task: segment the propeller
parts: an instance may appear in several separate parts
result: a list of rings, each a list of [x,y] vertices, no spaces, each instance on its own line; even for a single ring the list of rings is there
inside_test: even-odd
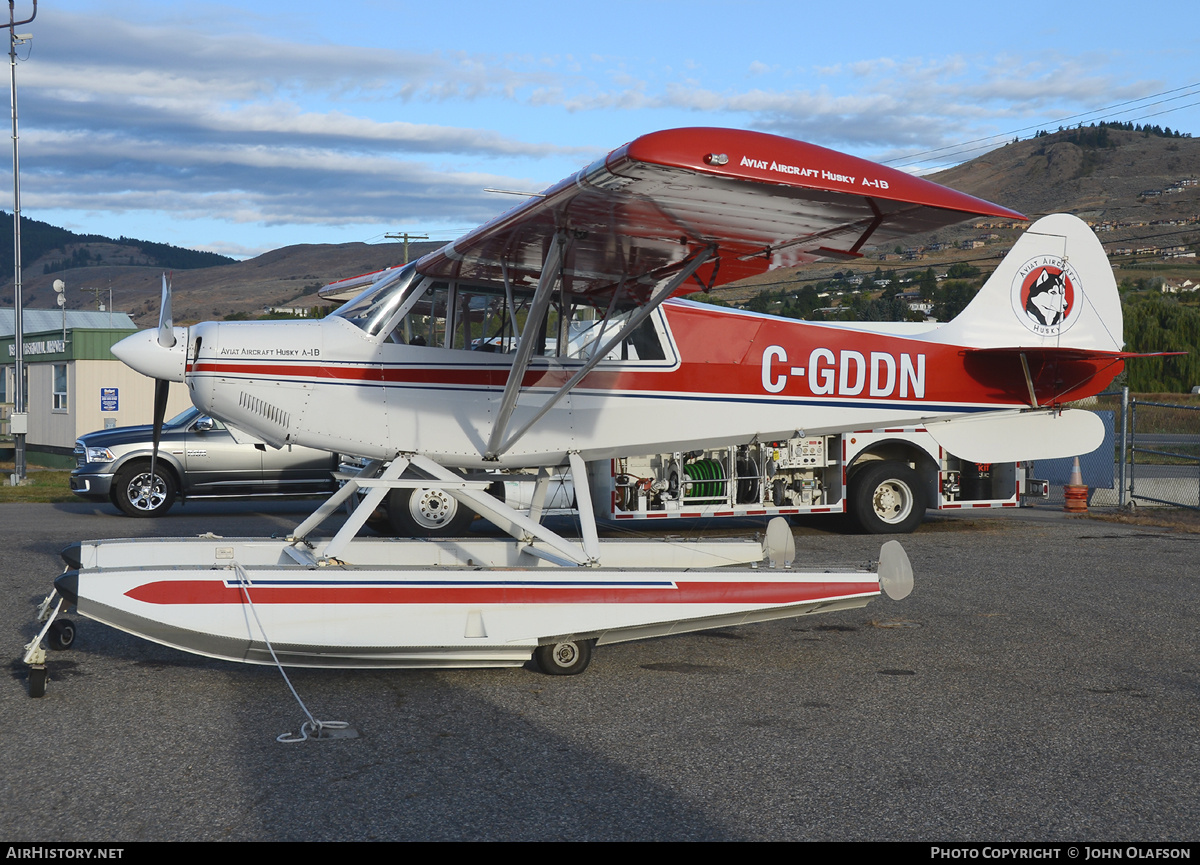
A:
[[[152,490],[156,483],[156,469],[162,429],[164,424],[169,391],[170,379],[155,377],[153,413],[152,454],[148,486]],[[174,332],[171,304],[171,287],[165,272],[162,276],[162,291],[160,309],[160,318],[157,336],[158,345],[166,349],[174,348],[177,343],[177,338]]]
[[[166,274],[162,273],[162,291],[160,307],[160,317],[157,340],[159,345],[168,349],[175,346],[177,339],[174,332],[171,305],[171,288]]]
[[[170,381],[186,382],[188,333],[186,329],[174,327],[171,306],[171,284],[164,272],[162,283],[162,295],[159,324],[156,329],[147,329],[129,336],[112,346],[112,354],[133,369],[155,380],[151,463],[145,491],[149,495],[155,486],[159,446],[165,418]]]

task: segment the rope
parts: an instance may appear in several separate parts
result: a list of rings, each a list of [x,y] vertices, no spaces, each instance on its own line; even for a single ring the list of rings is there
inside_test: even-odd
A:
[[[238,577],[240,587],[271,656],[285,683],[307,718],[301,725],[298,735],[293,736],[289,733],[283,733],[276,737],[276,741],[282,743],[294,743],[307,741],[310,733],[319,738],[323,729],[345,729],[349,727],[348,721],[320,721],[313,716],[297,693],[278,658],[258,616],[256,608],[247,590],[251,584],[248,575],[240,564],[234,562],[233,567]]]

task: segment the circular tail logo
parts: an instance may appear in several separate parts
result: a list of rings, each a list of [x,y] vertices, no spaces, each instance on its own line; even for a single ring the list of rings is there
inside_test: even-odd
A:
[[[1027,262],[1019,268],[1012,284],[1012,305],[1017,318],[1033,333],[1043,336],[1056,336],[1068,330],[1079,317],[1080,284],[1078,273],[1063,259],[1051,256],[1041,256]]]

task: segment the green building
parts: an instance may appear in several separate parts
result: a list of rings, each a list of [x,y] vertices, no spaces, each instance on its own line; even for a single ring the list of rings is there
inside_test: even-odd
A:
[[[125,366],[112,355],[111,346],[138,329],[126,313],[24,309],[23,328],[26,410],[29,418],[26,441],[28,463],[64,467],[73,465],[73,444],[80,435],[99,429],[151,423],[153,414],[153,381]],[[16,395],[15,361],[16,355],[12,308],[0,310],[0,458],[12,459],[12,439],[9,421]],[[186,387],[171,388],[168,417],[190,405]]]

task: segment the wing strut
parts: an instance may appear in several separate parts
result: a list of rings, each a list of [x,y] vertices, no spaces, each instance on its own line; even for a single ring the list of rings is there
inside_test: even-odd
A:
[[[1019,356],[1030,400],[1030,404],[1032,408],[1038,408],[1038,402],[1033,383],[1027,357],[1025,352],[1021,352]]]
[[[666,299],[715,253],[715,247],[710,246],[700,251],[674,276],[661,282],[644,304],[630,318],[621,329],[602,346],[592,353],[588,361],[553,395],[546,401],[530,420],[509,438],[502,447],[496,449],[496,443],[504,431],[499,426],[494,428],[485,459],[496,459],[511,447],[539,420],[578,384],[587,374],[631,333],[637,329],[662,302]]]
[[[778,252],[801,244],[810,245],[819,238],[843,234],[848,230],[864,226],[863,232],[848,250],[834,248],[822,245],[809,250],[812,255],[823,258],[851,261],[861,259],[862,255],[859,251],[865,243],[884,222],[884,214],[872,198],[865,199],[873,214],[871,221],[862,220],[847,226],[838,225],[822,231],[806,234],[781,243],[766,246],[752,253],[738,257],[740,261],[746,261],[758,257],[769,257]]]
[[[549,305],[553,287],[558,278],[565,240],[565,233],[559,230],[554,235],[545,259],[537,287],[531,304],[498,411],[484,454],[486,460],[498,459],[497,447],[507,429],[508,422],[515,407],[521,384],[533,354],[536,330],[540,327]],[[507,273],[505,283],[508,292]]]

